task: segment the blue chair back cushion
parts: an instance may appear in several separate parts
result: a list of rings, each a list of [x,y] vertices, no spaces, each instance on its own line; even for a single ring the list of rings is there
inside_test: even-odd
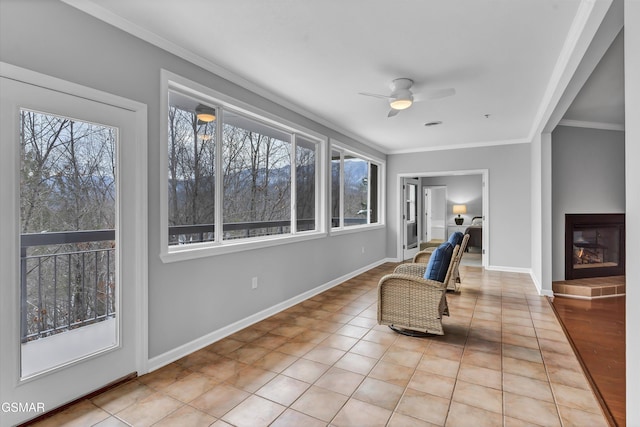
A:
[[[462,232],[457,231],[457,232],[452,233],[449,238],[448,241],[454,247],[457,245],[461,245],[461,244],[463,240],[464,236]]]
[[[447,241],[434,250],[429,260],[424,276],[425,279],[434,280],[440,282],[444,282],[454,249],[453,245]]]

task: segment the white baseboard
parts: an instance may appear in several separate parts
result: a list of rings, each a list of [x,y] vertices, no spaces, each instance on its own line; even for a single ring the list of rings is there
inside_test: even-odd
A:
[[[555,296],[553,291],[551,290],[542,290],[538,289],[539,294],[542,296],[552,297],[553,298]]]
[[[498,266],[492,265],[484,268],[486,269],[484,270],[493,271],[507,272],[516,273],[520,273],[527,274],[531,275],[532,271],[530,268],[509,267],[507,266]]]
[[[249,326],[263,320],[314,296],[340,284],[352,278],[386,262],[393,262],[388,259],[384,259],[363,267],[310,290],[238,321],[219,329],[148,360],[147,367],[147,372],[151,372],[169,364],[185,356],[201,349]]]
[[[531,270],[529,275],[539,295],[547,296],[553,296],[553,294],[551,291],[551,295],[549,295],[547,291],[542,289],[541,283],[539,282],[533,272],[533,270]]]

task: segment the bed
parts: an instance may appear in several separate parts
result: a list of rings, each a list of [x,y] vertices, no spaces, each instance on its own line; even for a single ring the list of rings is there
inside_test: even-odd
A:
[[[477,216],[472,219],[471,225],[465,230],[465,234],[469,234],[469,239],[467,247],[467,252],[471,248],[478,249],[479,252],[482,252],[482,237],[483,221],[481,216]]]

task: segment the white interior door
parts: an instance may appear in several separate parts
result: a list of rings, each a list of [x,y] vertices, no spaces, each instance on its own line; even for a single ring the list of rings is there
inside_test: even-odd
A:
[[[447,186],[434,186],[429,188],[430,194],[430,215],[431,230],[430,239],[444,240],[447,238],[446,227],[446,216],[447,194]]]
[[[68,83],[69,91],[60,91],[58,80],[51,89],[22,80],[23,73],[4,67],[0,77],[1,197],[0,248],[1,286],[0,342],[1,402],[30,402],[36,405],[2,413],[2,425],[12,425],[35,417],[144,368],[146,356],[146,223],[146,143],[139,127],[140,112],[118,107],[73,94],[79,87]],[[99,93],[87,89],[89,95]]]

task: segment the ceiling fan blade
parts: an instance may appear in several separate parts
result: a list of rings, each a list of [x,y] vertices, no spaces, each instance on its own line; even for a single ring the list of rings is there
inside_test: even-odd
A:
[[[389,112],[387,117],[390,118],[395,116],[401,111],[399,110],[391,109]]]
[[[447,89],[442,89],[429,91],[414,95],[414,101],[419,101],[439,99],[451,96],[457,92],[454,88],[445,88]]]
[[[367,96],[383,99],[390,99],[390,96],[386,95],[377,94],[371,93],[361,93],[363,92],[357,94]]]

